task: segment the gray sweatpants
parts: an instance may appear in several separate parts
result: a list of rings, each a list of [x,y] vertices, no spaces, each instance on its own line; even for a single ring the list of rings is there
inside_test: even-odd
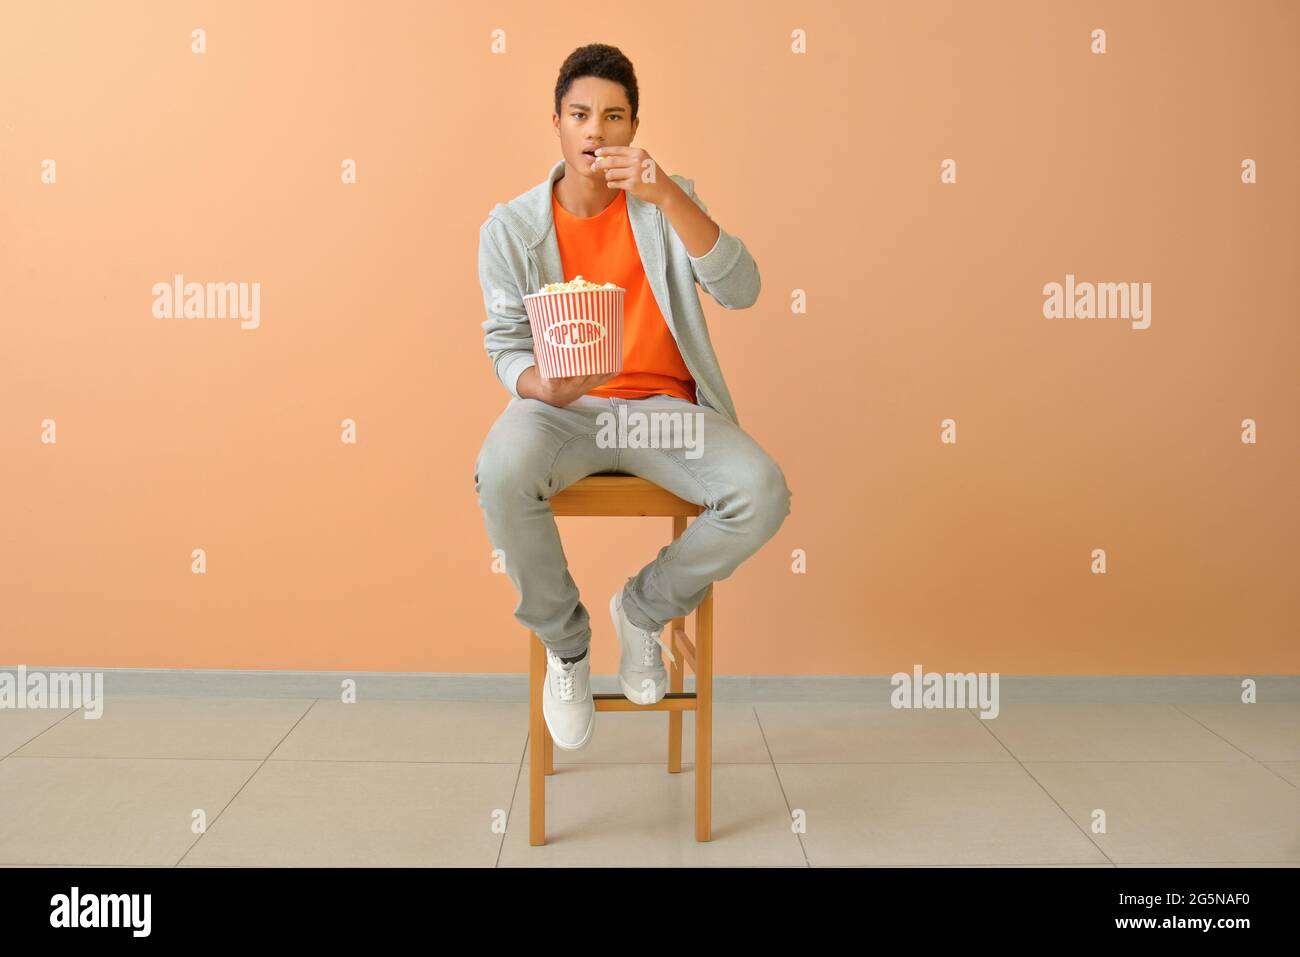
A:
[[[492,548],[503,550],[506,571],[520,596],[514,615],[557,655],[572,657],[587,648],[592,634],[588,615],[568,568],[549,498],[581,478],[597,473],[616,472],[643,477],[706,510],[623,586],[626,615],[636,626],[653,630],[696,609],[710,583],[724,579],[774,535],[790,511],[790,493],[781,468],[746,432],[712,409],[669,396],[628,399],[586,395],[561,408],[536,399],[512,397],[488,433],[475,463],[475,484]]]

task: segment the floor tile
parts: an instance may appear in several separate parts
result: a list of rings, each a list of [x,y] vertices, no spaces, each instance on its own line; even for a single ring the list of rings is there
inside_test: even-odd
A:
[[[1258,862],[1300,861],[1300,791],[1256,762],[1158,763],[1026,762],[1025,767],[1080,826],[1090,828],[1095,809],[1105,811],[1106,833],[1090,835],[1109,858],[1117,863],[1155,863],[1235,861]]]
[[[891,865],[1107,863],[1107,859],[1018,763],[936,764],[910,763],[864,763],[860,764],[777,764],[777,769],[790,806],[806,813],[806,833],[801,837],[812,865]]]
[[[998,717],[987,722],[990,731],[1020,761],[1247,761],[1251,758],[1173,706],[1165,704],[1026,703],[1002,708]]]
[[[23,864],[92,865],[174,865],[198,837],[192,830],[195,809],[202,810],[211,823],[258,767],[258,761],[32,757],[10,757],[0,762],[0,862]]]
[[[1204,705],[1179,705],[1182,711],[1258,761],[1265,762],[1300,762],[1300,703],[1284,703]]]
[[[1128,863],[1119,863],[1114,866],[1122,868],[1173,867],[1183,868],[1236,868],[1259,867],[1293,868],[1300,867],[1300,862],[1244,863],[1210,862],[1163,862],[1138,864]]]
[[[842,702],[817,703],[765,702],[754,705],[768,747],[775,763],[936,762],[996,762],[1011,763],[1015,760],[984,725],[994,723],[965,709],[920,710],[896,709],[887,704]]]
[[[1268,762],[1265,766],[1271,769],[1291,783],[1300,788],[1300,761],[1294,762]]]
[[[77,709],[17,709],[5,708],[0,710],[0,758],[24,746],[62,721],[70,719]],[[86,720],[79,717],[76,720]]]
[[[880,701],[715,703],[713,841],[694,842],[694,713],[683,713],[683,773],[666,773],[668,714],[599,713],[593,744],[579,753],[555,749],[556,774],[547,777],[548,845],[528,846],[527,702],[374,699],[352,705],[314,699],[125,696],[106,699],[104,717],[89,721],[73,710],[0,709],[0,866],[492,866],[653,865],[657,866],[1300,867],[1300,705],[1029,704],[1003,707],[991,721],[969,709],[900,710]],[[209,831],[200,838],[190,827],[196,807],[208,813]],[[1092,811],[1107,814],[1107,834],[1091,834]],[[790,808],[806,813],[806,832],[792,830]]]
[[[318,701],[277,747],[272,758],[290,760],[327,760],[428,761],[458,763],[474,762],[519,764],[528,735],[528,712],[526,703],[428,700],[386,700],[376,699],[347,704],[337,701]]]
[[[510,828],[501,856],[501,866],[807,866],[771,764],[720,764],[712,769],[712,841],[694,841],[694,772],[670,774],[660,765],[582,764],[558,767],[547,779],[547,844],[540,846],[529,845],[528,776],[522,773],[516,792]]]
[[[312,705],[311,699],[121,696],[105,696],[102,716],[94,720],[74,716],[62,721],[14,753],[24,757],[210,758],[232,760],[265,758]]]
[[[307,761],[270,760],[265,763],[181,862],[181,866],[495,866],[519,765]]]

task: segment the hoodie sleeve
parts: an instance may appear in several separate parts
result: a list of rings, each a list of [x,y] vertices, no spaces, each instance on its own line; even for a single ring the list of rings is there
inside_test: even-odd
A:
[[[740,309],[752,306],[758,297],[761,285],[758,267],[743,242],[719,224],[720,233],[712,249],[699,258],[687,254],[697,282],[723,307],[729,309]],[[681,183],[692,200],[708,215],[708,208],[694,190],[693,180],[683,179]]]
[[[484,331],[484,344],[498,378],[512,396],[522,398],[517,391],[517,380],[525,370],[536,363],[532,333],[524,308],[519,284],[501,249],[497,233],[503,226],[490,218],[480,228],[478,263],[479,276],[487,318],[481,325]]]

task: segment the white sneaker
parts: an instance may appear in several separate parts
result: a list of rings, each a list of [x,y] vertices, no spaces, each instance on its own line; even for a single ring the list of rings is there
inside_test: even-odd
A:
[[[661,654],[661,648],[675,664],[675,656],[661,638],[662,630],[646,631],[633,624],[624,614],[620,588],[611,598],[609,608],[620,644],[619,682],[625,698],[637,704],[653,704],[661,701],[667,692],[668,678]]]
[[[589,743],[593,734],[595,709],[590,687],[590,653],[590,649],[580,661],[565,663],[548,649],[547,654],[547,670],[543,692],[543,712],[546,725],[556,747],[567,750],[580,750]]]

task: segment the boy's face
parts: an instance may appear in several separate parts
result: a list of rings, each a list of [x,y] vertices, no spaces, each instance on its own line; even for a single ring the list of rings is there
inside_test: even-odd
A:
[[[593,156],[589,151],[601,146],[625,146],[631,144],[639,119],[632,122],[630,107],[623,84],[601,78],[588,76],[574,80],[561,102],[561,113],[553,118],[567,165],[582,175],[604,180],[603,170],[592,170]]]

